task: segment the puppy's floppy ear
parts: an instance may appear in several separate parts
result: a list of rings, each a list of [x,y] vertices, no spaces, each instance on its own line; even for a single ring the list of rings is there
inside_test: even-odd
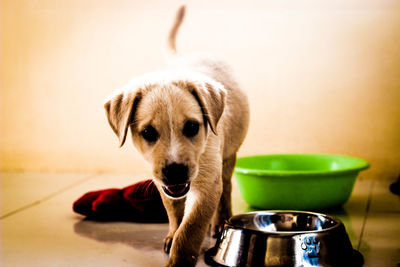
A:
[[[128,129],[129,124],[133,122],[133,117],[138,104],[141,98],[142,94],[139,88],[136,90],[122,90],[111,96],[105,101],[104,105],[108,121],[112,129],[119,139],[120,147],[122,147],[125,141]]]
[[[188,87],[190,91],[194,96],[199,103],[202,111],[205,123],[209,122],[208,123],[213,133],[217,135],[217,125],[220,118],[223,113],[225,105],[226,97],[227,92],[223,85],[216,81],[208,80],[210,81],[205,81],[200,84],[194,84],[189,82]]]

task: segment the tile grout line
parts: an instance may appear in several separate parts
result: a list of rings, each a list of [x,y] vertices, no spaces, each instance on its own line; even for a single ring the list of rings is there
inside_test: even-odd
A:
[[[366,223],[369,213],[372,200],[373,187],[375,182],[374,178],[371,182],[371,183],[368,196],[367,204],[365,209],[365,213],[362,225],[359,241],[357,246],[357,250],[359,251],[361,246],[362,240],[364,234]]]
[[[41,199],[16,209],[12,211],[0,216],[0,220],[7,218],[18,213],[35,206],[48,200],[52,198],[61,193],[65,192],[70,189],[80,184],[90,180],[98,176],[100,174],[91,174],[80,180],[67,186]]]

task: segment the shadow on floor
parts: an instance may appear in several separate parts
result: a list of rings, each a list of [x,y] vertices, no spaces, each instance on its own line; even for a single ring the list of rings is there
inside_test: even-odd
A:
[[[163,246],[163,241],[168,231],[168,224],[145,224],[122,222],[106,222],[84,219],[74,224],[74,232],[79,235],[84,237],[93,239],[99,242],[112,243],[116,243],[116,242],[125,244],[139,250],[162,250]]]

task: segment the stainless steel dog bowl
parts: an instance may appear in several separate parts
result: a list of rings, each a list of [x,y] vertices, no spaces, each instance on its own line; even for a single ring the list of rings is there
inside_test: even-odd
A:
[[[231,217],[225,224],[221,235],[217,240],[215,247],[207,251],[205,255],[205,262],[212,266],[287,266],[363,266],[363,257],[359,252],[353,249],[343,224],[339,219],[322,214],[310,212],[290,211],[262,211],[242,214]]]

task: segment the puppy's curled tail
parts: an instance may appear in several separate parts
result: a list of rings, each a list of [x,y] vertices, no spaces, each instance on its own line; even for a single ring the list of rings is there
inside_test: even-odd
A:
[[[185,11],[186,7],[187,6],[183,5],[181,6],[180,6],[176,14],[175,20],[173,25],[169,33],[167,47],[167,49],[170,54],[177,54],[176,43],[176,35],[181,25],[185,15]]]

